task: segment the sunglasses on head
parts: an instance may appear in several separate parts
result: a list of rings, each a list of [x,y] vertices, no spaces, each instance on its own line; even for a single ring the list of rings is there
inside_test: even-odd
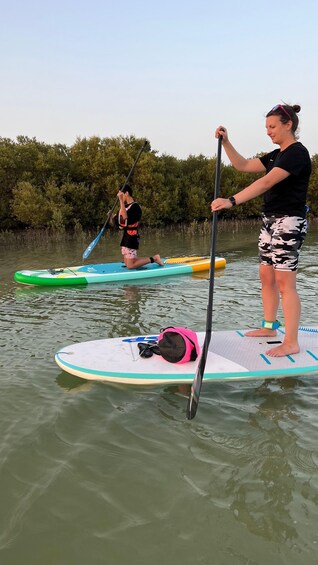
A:
[[[292,121],[292,119],[290,115],[286,109],[285,109],[283,105],[279,104],[277,105],[275,105],[271,110],[271,112],[273,112],[279,109],[283,111],[287,116],[289,119],[290,120]]]

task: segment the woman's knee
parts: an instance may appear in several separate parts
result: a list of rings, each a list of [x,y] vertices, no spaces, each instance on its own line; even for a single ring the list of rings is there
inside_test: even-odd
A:
[[[284,271],[276,270],[275,272],[277,285],[279,289],[281,295],[289,291],[295,291],[296,289],[296,271]]]
[[[276,286],[276,281],[275,272],[273,268],[274,267],[268,266],[260,265],[260,279],[263,286],[272,286],[272,287]]]

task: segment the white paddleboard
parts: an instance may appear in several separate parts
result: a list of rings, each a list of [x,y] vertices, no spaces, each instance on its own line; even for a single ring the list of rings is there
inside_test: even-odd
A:
[[[156,385],[180,383],[191,383],[196,373],[199,358],[194,362],[190,362],[179,365],[167,362],[161,356],[155,355],[149,358],[142,358],[139,354],[138,344],[157,339],[157,335],[149,335],[96,340],[68,345],[56,353],[55,360],[59,367],[71,374],[89,380],[138,385]],[[204,382],[247,379],[270,378],[318,374],[318,327],[301,327],[299,331],[300,353],[279,358],[266,356],[266,351],[283,339],[284,330],[280,327],[275,338],[252,338],[244,335],[247,330],[215,331],[212,335],[204,375]],[[200,346],[204,341],[205,333],[201,331],[198,335]]]

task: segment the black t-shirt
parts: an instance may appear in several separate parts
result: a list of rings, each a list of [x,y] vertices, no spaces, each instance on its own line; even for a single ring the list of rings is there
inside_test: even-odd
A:
[[[124,230],[123,236],[121,241],[120,246],[126,247],[132,249],[139,249],[139,235],[138,226],[133,226],[141,220],[142,211],[140,206],[137,202],[133,202],[133,203],[126,206],[127,216],[127,226]]]
[[[306,198],[311,170],[311,160],[308,150],[299,142],[295,142],[283,151],[277,149],[261,157],[260,160],[266,169],[266,173],[270,172],[274,167],[278,167],[290,173],[288,177],[275,185],[269,190],[264,195],[263,211],[265,215],[284,215],[305,217],[305,212]]]

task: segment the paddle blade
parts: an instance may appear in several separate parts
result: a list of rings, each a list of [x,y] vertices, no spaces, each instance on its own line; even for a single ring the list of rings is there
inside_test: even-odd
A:
[[[202,378],[198,381],[196,377],[192,384],[191,388],[191,392],[189,397],[188,402],[186,413],[186,416],[188,420],[192,420],[195,416],[197,411],[199,401],[200,393],[202,382]]]
[[[207,343],[207,336],[206,336],[202,351],[201,357],[198,365],[197,372],[192,384],[187,406],[186,415],[187,419],[192,420],[195,416],[197,411],[199,400],[202,384],[203,377],[206,363],[208,344]]]
[[[82,256],[83,259],[86,259],[90,254],[95,247],[99,241],[103,233],[105,228],[102,228],[102,229],[98,235],[89,245],[84,252]]]

